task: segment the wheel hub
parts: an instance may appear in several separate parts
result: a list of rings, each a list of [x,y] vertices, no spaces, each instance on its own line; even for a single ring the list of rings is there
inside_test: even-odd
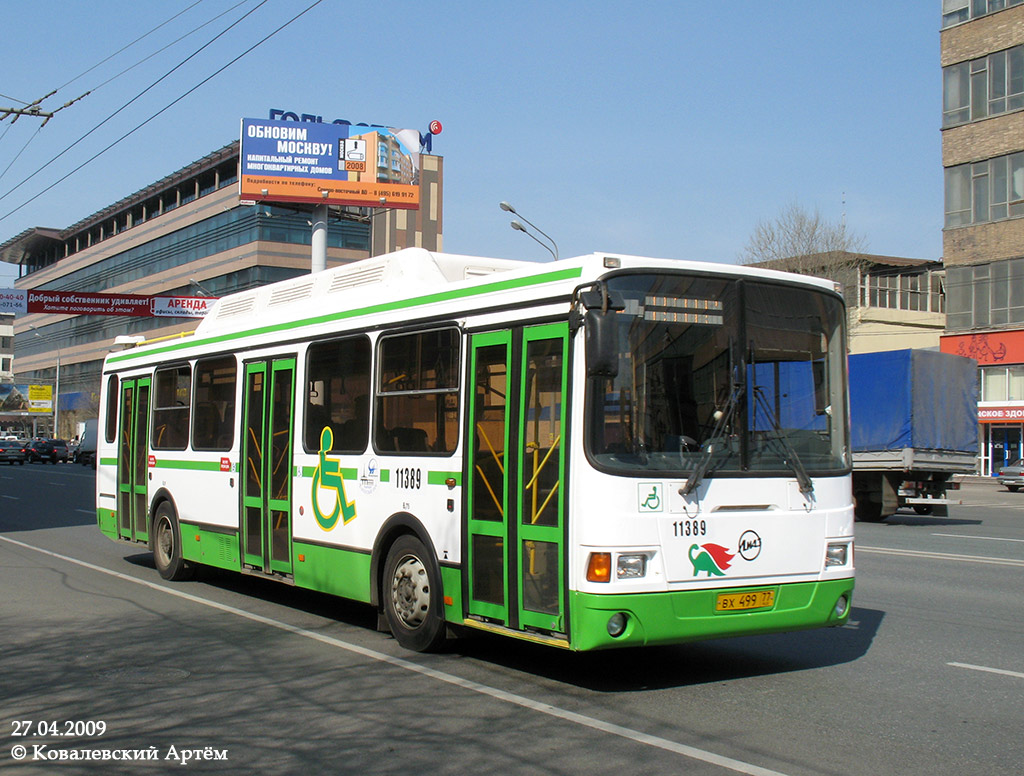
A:
[[[397,565],[392,582],[392,600],[396,612],[406,626],[412,628],[418,627],[424,620],[429,610],[430,601],[428,575],[425,568],[418,558],[406,557]]]

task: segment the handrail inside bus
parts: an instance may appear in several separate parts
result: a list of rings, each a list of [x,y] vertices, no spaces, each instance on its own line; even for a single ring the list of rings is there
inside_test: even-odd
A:
[[[501,472],[504,476],[505,470],[500,456],[496,451],[483,428],[481,423],[477,423],[477,428],[480,434],[498,465]]]
[[[484,484],[489,492],[502,518],[504,518],[504,511],[502,506],[480,465],[478,464],[475,468]]]

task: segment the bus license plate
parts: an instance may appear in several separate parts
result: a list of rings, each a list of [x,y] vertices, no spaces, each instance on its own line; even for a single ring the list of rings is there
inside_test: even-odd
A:
[[[734,611],[765,608],[774,606],[775,590],[764,590],[750,591],[742,593],[718,594],[716,601],[716,611]]]

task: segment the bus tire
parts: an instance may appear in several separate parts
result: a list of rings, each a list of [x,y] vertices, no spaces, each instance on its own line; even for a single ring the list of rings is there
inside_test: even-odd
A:
[[[858,499],[855,503],[855,518],[857,521],[870,522],[880,522],[886,519],[888,515],[882,515],[882,504],[865,499]]]
[[[182,558],[180,532],[174,508],[168,501],[163,501],[157,508],[153,522],[153,545],[154,563],[161,577],[169,581],[182,581],[192,578],[194,568]]]
[[[382,583],[382,601],[386,620],[393,635],[402,647],[416,652],[427,652],[437,650],[445,642],[446,628],[442,613],[442,590],[436,564],[420,540],[414,536],[406,534],[398,538],[391,547],[387,555]]]

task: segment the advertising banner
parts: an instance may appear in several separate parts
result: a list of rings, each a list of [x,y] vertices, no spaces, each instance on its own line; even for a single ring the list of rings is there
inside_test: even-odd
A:
[[[210,297],[178,297],[125,294],[119,295],[27,289],[0,289],[0,313],[19,314],[36,313],[86,315],[204,317],[217,299]]]
[[[1003,364],[1024,364],[1024,330],[995,332],[946,335],[940,336],[940,351],[965,356],[976,360],[980,366],[987,366]]]
[[[241,200],[418,209],[420,202],[419,182],[420,160],[418,131],[371,126],[249,119],[242,119],[239,190]]]
[[[48,385],[10,384],[0,384],[0,413],[52,413],[53,407],[53,387]]]

